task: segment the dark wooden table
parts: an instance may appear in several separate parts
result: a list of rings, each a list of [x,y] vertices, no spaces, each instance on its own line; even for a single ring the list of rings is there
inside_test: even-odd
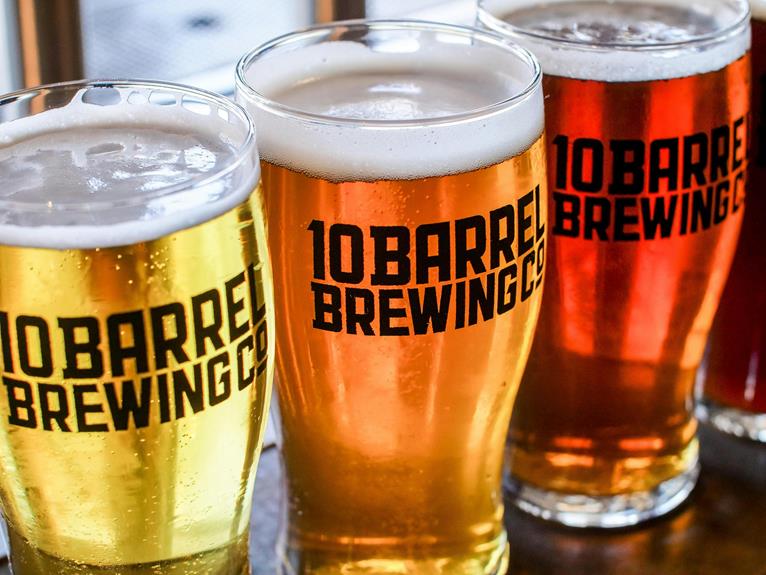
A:
[[[699,485],[686,505],[671,515],[638,528],[605,532],[562,528],[534,519],[508,506],[507,525],[511,542],[510,575],[766,575],[766,447],[725,437],[704,427],[701,434],[702,444],[703,472]],[[263,452],[257,477],[251,544],[253,575],[273,575],[276,570],[275,546],[281,498],[281,473],[277,449],[273,447]],[[0,574],[8,574],[7,567],[1,567]]]

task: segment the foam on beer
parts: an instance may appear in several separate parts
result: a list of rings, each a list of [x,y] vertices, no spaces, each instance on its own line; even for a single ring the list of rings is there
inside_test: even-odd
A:
[[[528,62],[498,46],[460,40],[421,49],[415,36],[370,47],[361,44],[341,41],[309,46],[256,59],[245,72],[246,87],[239,92],[254,115],[261,157],[270,162],[333,181],[371,181],[383,179],[414,179],[464,172],[492,165],[526,151],[540,136],[543,129],[542,95],[539,85],[514,104],[487,109],[523,93],[535,77]],[[277,108],[253,98],[249,88],[277,104]],[[314,117],[296,117],[296,113],[312,113]]]
[[[88,103],[87,98],[76,98],[65,106],[0,124],[0,244],[56,248],[91,248],[127,245],[158,238],[178,230],[197,225],[229,210],[246,200],[260,177],[258,164],[252,157],[245,172],[233,169],[248,127],[236,125],[231,117],[214,106],[192,105],[173,99],[161,105],[146,100],[129,102],[127,93],[110,105]]]
[[[753,18],[763,21],[766,20],[766,0],[750,0],[750,4]]]
[[[620,82],[680,78],[720,70],[746,53],[750,46],[750,35],[744,25],[714,40],[711,36],[733,27],[742,20],[743,12],[738,1],[702,0],[681,3],[676,0],[649,2],[643,0],[591,1],[549,0],[542,4],[526,0],[484,0],[479,20],[491,27],[510,34],[512,38],[530,50],[539,58],[545,74],[581,79]]]

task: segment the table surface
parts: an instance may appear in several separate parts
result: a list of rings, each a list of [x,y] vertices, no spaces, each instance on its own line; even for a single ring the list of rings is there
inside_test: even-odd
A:
[[[729,438],[703,427],[701,432],[703,471],[698,487],[688,502],[673,514],[640,527],[615,531],[577,530],[554,526],[523,514],[509,506],[506,521],[511,542],[510,575],[766,575],[766,446]],[[253,575],[273,574],[276,570],[275,546],[281,498],[281,473],[278,449],[271,447],[263,453],[256,482],[254,516],[251,537]],[[0,567],[0,575],[9,573],[6,567]]]

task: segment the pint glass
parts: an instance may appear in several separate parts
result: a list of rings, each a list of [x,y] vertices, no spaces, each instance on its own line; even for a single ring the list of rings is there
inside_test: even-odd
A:
[[[551,202],[550,269],[539,326],[516,407],[509,439],[510,485],[519,506],[534,514],[574,526],[619,527],[666,513],[686,499],[697,478],[698,448],[692,402],[694,378],[735,249],[744,211],[750,82],[748,6],[744,0],[573,1],[484,0],[479,17],[482,22],[537,53],[545,74],[546,124]]]
[[[720,430],[738,436],[766,442],[766,254],[764,234],[766,227],[766,32],[766,0],[751,0],[753,45],[752,54],[753,73],[752,90],[751,152],[749,170],[747,203],[740,240],[732,268],[711,333],[708,352],[703,367],[703,400],[700,407],[702,417]]]
[[[349,22],[282,37],[247,54],[238,66],[238,92],[258,123],[270,251],[275,273],[278,383],[287,481],[287,519],[282,551],[286,571],[309,573],[494,573],[503,570],[507,546],[502,521],[501,471],[504,441],[515,394],[530,347],[540,301],[545,255],[546,197],[542,97],[539,66],[527,52],[493,35],[468,28],[413,22]]]
[[[221,97],[189,88],[148,82],[84,82],[43,87],[8,95],[0,100],[0,207],[0,348],[2,372],[0,395],[0,496],[7,526],[14,575],[124,574],[237,575],[249,573],[247,543],[252,491],[270,389],[272,346],[272,296],[260,198],[258,161],[252,124],[241,107]]]

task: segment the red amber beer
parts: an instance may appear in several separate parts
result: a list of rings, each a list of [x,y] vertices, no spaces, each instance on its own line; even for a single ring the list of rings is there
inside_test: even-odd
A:
[[[738,436],[766,442],[766,252],[763,234],[766,223],[766,3],[762,0],[751,0],[753,45],[752,52],[753,75],[752,86],[751,158],[749,168],[747,204],[740,240],[732,268],[711,333],[708,353],[703,366],[704,396],[700,409],[702,417],[720,430]]]
[[[738,0],[710,2],[562,1],[541,5],[525,0],[486,0],[481,5],[480,20],[537,53],[543,66],[550,198],[549,269],[539,326],[514,413],[509,440],[510,485],[520,507],[541,516],[575,526],[615,527],[632,524],[665,513],[682,502],[693,488],[697,474],[698,448],[692,402],[693,382],[737,242],[745,205],[750,79],[748,6]]]
[[[281,550],[287,573],[504,573],[507,551],[501,483],[504,443],[514,397],[530,348],[542,290],[545,251],[546,201],[542,95],[538,66],[529,54],[493,35],[473,29],[421,23],[345,23],[288,36],[257,49],[239,63],[238,94],[253,113],[258,126],[271,253],[275,272],[279,394],[287,483],[287,522]]]
[[[4,182],[0,206],[0,493],[14,575],[248,575],[248,537],[253,486],[271,389],[271,291],[253,126],[243,109],[225,98],[190,88],[155,82],[66,83],[11,94],[0,99],[0,181]]]

